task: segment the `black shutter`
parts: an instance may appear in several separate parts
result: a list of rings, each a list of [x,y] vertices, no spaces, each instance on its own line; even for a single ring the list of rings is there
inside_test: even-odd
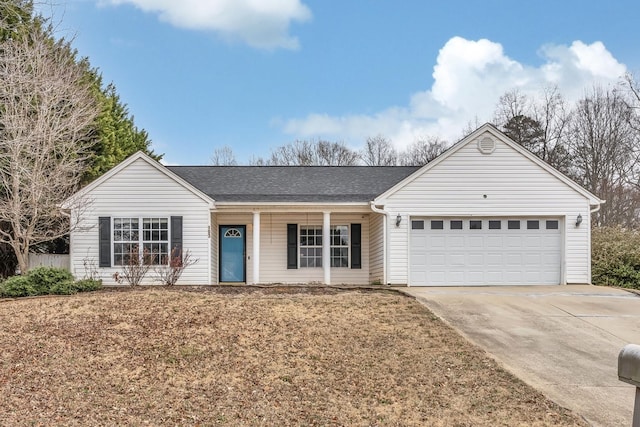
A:
[[[99,217],[99,267],[111,267],[111,231],[110,227],[111,223],[111,217]]]
[[[171,250],[170,252],[171,256],[182,257],[183,231],[183,216],[171,216]]]
[[[287,224],[287,269],[297,269],[297,224]]]
[[[351,269],[362,269],[361,262],[361,224],[351,224]]]

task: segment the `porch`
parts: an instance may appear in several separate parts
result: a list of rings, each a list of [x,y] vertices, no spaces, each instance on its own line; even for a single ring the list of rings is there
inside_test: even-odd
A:
[[[211,214],[210,238],[211,250],[211,283],[284,284],[316,283],[321,284],[353,284],[362,285],[383,282],[383,215],[374,213],[366,206],[325,207],[311,206],[297,208],[277,206],[255,209],[219,206]]]

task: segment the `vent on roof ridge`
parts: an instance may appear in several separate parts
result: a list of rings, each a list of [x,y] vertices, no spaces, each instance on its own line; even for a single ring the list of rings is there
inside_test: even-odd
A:
[[[486,136],[479,139],[477,144],[478,148],[479,151],[483,154],[490,154],[494,152],[496,147],[496,144],[494,139],[490,137]]]

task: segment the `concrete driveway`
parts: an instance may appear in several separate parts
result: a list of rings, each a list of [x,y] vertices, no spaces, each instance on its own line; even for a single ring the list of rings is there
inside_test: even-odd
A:
[[[634,398],[634,388],[617,380],[617,356],[622,347],[629,343],[640,344],[640,296],[620,290],[596,286],[571,285],[565,286],[414,288],[398,289],[415,297],[470,340],[491,354],[510,371],[561,405],[575,411],[595,426],[631,426]]]

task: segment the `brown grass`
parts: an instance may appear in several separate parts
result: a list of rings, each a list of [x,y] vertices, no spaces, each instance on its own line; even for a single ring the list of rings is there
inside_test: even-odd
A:
[[[463,339],[414,300],[391,292],[271,289],[234,291],[215,289],[197,292],[179,289],[143,289],[124,292],[106,292],[0,302],[0,425],[207,425],[376,426],[585,425],[578,417],[553,403],[496,365],[486,354]]]

